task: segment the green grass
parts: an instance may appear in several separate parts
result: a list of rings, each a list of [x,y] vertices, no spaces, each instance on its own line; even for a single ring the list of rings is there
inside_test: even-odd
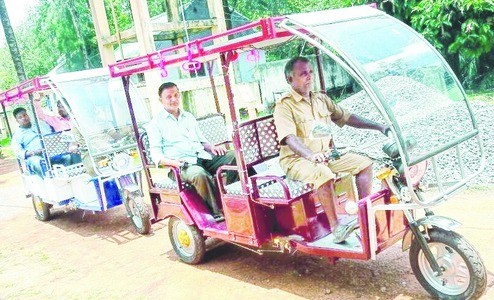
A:
[[[14,156],[14,154],[11,147],[10,146],[10,138],[8,137],[5,138],[0,140],[0,158],[13,158]]]
[[[467,94],[467,98],[472,101],[479,101],[491,104],[494,104],[494,91],[484,91],[482,92],[470,92]]]

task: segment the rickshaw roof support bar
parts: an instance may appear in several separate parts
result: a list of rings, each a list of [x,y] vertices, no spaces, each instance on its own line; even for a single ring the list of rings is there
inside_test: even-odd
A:
[[[319,48],[316,47],[315,50],[316,59],[319,76],[320,88],[325,94],[326,90],[326,87],[323,73],[323,69],[321,57],[320,58],[321,53],[319,49]]]
[[[129,89],[130,81],[130,76],[122,76],[122,82],[127,103],[130,113],[131,121],[134,134],[137,142],[138,140],[137,146],[139,150],[139,153],[144,153],[143,146],[140,141],[139,130],[138,128],[131,97]],[[146,159],[141,155],[139,155],[141,162],[144,167],[143,169],[146,174],[147,184],[148,182],[148,187],[152,187],[153,185],[149,171],[146,167],[147,163]],[[156,219],[157,213],[157,209],[154,203],[155,199],[153,199],[153,195],[150,193],[151,200],[153,203],[152,207],[154,219]]]
[[[212,91],[215,102],[216,110],[219,113],[221,113],[221,110],[218,95],[216,86],[213,74],[214,68],[214,61],[208,61],[207,64],[208,73],[210,81]]]
[[[22,99],[23,95],[32,93],[38,91],[47,90],[51,88],[46,82],[48,79],[48,77],[44,76],[42,77],[36,77],[32,79],[25,81],[10,89],[0,93],[0,101],[2,104],[5,100],[7,102],[12,101],[16,101]]]
[[[220,54],[221,63],[222,67],[225,86],[226,91],[229,104],[230,112],[232,120],[234,138],[233,139],[234,147],[242,152],[242,146],[240,142],[239,122],[238,122],[236,109],[234,101],[234,97],[230,82],[229,72],[229,68],[230,64],[229,57],[232,56],[227,54],[230,52],[226,52]],[[247,194],[251,192],[247,189],[248,178],[245,161],[243,157],[236,155],[236,162],[239,169],[239,177],[242,184],[242,193]]]
[[[190,42],[170,47],[147,55],[126,60],[113,64],[109,65],[110,73],[111,77],[116,77],[128,75],[156,68],[164,67],[162,57],[166,56],[167,58],[165,65],[171,65],[186,62],[191,59],[204,58],[203,62],[209,60],[208,56],[212,57],[214,55],[238,49],[255,46],[255,44],[265,42],[273,39],[287,37],[291,35],[289,33],[277,30],[275,24],[281,22],[284,17],[265,18],[264,19],[231,29],[224,32],[198,39]],[[206,43],[211,41],[238,33],[247,32],[256,28],[261,28],[256,33],[247,35],[246,37],[232,40],[222,44],[209,46],[202,46]],[[189,53],[185,50],[190,49]],[[176,52],[182,50],[179,54]]]
[[[3,114],[6,121],[7,128],[8,132],[10,138],[12,138],[12,132],[9,121],[7,115],[4,103],[2,102],[0,102],[2,107]]]

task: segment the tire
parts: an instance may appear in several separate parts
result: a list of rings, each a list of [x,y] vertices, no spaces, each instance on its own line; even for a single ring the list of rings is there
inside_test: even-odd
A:
[[[138,190],[133,192],[125,193],[123,195],[127,195],[124,200],[125,206],[132,225],[139,234],[149,234],[151,230],[150,214],[148,206],[144,203],[143,198]]]
[[[33,207],[35,211],[35,218],[39,220],[45,222],[50,220],[52,216],[50,212],[50,208],[53,206],[49,204],[44,202],[43,201],[39,196],[36,196],[32,195],[32,199]]]
[[[486,270],[483,262],[476,250],[462,236],[455,232],[448,231],[435,227],[429,230],[429,239],[427,242],[440,267],[443,267],[443,273],[440,277],[435,276],[416,238],[412,241],[409,256],[411,267],[418,281],[425,289],[430,294],[435,298],[444,299],[477,299],[482,296],[486,288],[487,280]]]
[[[168,226],[168,231],[171,243],[176,253],[182,261],[188,264],[199,264],[204,258],[206,246],[205,245],[205,239],[195,226],[190,226],[177,217],[171,217]]]

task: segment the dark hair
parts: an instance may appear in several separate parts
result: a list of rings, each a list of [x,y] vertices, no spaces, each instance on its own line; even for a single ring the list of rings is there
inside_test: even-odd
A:
[[[295,63],[300,62],[310,63],[309,59],[305,57],[299,56],[291,58],[286,64],[284,70],[285,78],[289,84],[290,83],[289,80],[288,80],[291,75]]]
[[[18,107],[13,110],[13,115],[15,119],[16,117],[19,113],[26,112],[26,109],[23,107]]]
[[[171,82],[166,82],[162,84],[161,84],[158,90],[158,96],[161,97],[161,95],[164,89],[166,89],[176,87],[178,89],[177,85],[175,83]]]

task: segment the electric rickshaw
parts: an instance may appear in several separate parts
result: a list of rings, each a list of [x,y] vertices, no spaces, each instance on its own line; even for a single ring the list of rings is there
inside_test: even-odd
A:
[[[48,221],[53,217],[53,209],[66,210],[77,209],[93,212],[102,212],[114,207],[124,204],[133,227],[141,234],[148,234],[151,228],[149,209],[144,203],[140,183],[140,173],[142,169],[136,142],[131,126],[131,117],[142,117],[138,113],[130,114],[127,108],[126,99],[121,81],[111,79],[107,68],[59,74],[56,73],[26,81],[0,95],[0,99],[4,105],[12,107],[21,105],[27,108],[37,130],[42,146],[41,161],[42,174],[35,173],[25,164],[23,159],[19,160],[24,184],[28,195],[31,196],[37,220]],[[49,107],[56,107],[56,102],[60,101],[70,117],[70,129],[46,134],[40,130],[38,114],[33,101],[42,97]],[[59,159],[65,157],[75,157],[79,159]],[[143,101],[137,97],[133,97],[134,101]]]
[[[228,98],[228,123],[232,126],[231,144],[236,153],[237,166],[222,166],[215,175],[225,220],[217,222],[194,190],[180,179],[180,169],[169,166],[175,180],[152,177],[156,165],[149,160],[146,138],[137,124],[133,124],[134,133],[139,136],[139,148],[152,204],[153,223],[169,218],[168,231],[173,248],[182,261],[191,264],[201,263],[206,250],[206,239],[215,238],[261,254],[265,252],[300,253],[325,257],[332,263],[340,258],[366,260],[376,259],[379,254],[401,240],[403,251],[409,250],[410,265],[420,284],[434,297],[449,299],[479,298],[486,290],[487,276],[485,267],[478,253],[466,239],[454,231],[460,224],[451,218],[434,214],[433,209],[462,188],[483,170],[485,156],[478,127],[462,86],[444,59],[422,36],[401,22],[371,6],[359,6],[349,8],[312,12],[264,19],[217,34],[193,40],[138,57],[121,61],[109,66],[112,77],[120,78],[127,88],[132,75],[153,70],[161,72],[164,81],[172,68],[187,72],[207,68],[214,98]],[[277,50],[297,42],[299,54],[311,49],[319,80],[315,89],[339,93],[330,95],[351,111],[389,126],[391,133],[388,137],[367,131],[333,127],[329,133],[334,139],[334,153],[328,153],[328,159],[336,159],[343,151],[352,151],[373,158],[376,171],[376,182],[372,194],[360,200],[355,194],[351,177],[341,174],[335,185],[336,193],[335,205],[340,218],[358,217],[359,226],[344,243],[334,244],[330,227],[312,186],[286,177],[278,166],[279,144],[273,118],[270,114],[244,121],[239,120],[234,72],[242,62],[251,62],[263,95],[270,95],[270,88],[284,85],[283,70],[266,61],[266,53]],[[238,172],[239,181],[227,185],[223,179],[226,171]],[[131,112],[136,110],[132,94],[126,93]],[[347,78],[339,84],[333,75],[342,71]],[[279,80],[263,81],[274,73],[280,73]],[[225,130],[219,125],[210,129],[216,133]]]

